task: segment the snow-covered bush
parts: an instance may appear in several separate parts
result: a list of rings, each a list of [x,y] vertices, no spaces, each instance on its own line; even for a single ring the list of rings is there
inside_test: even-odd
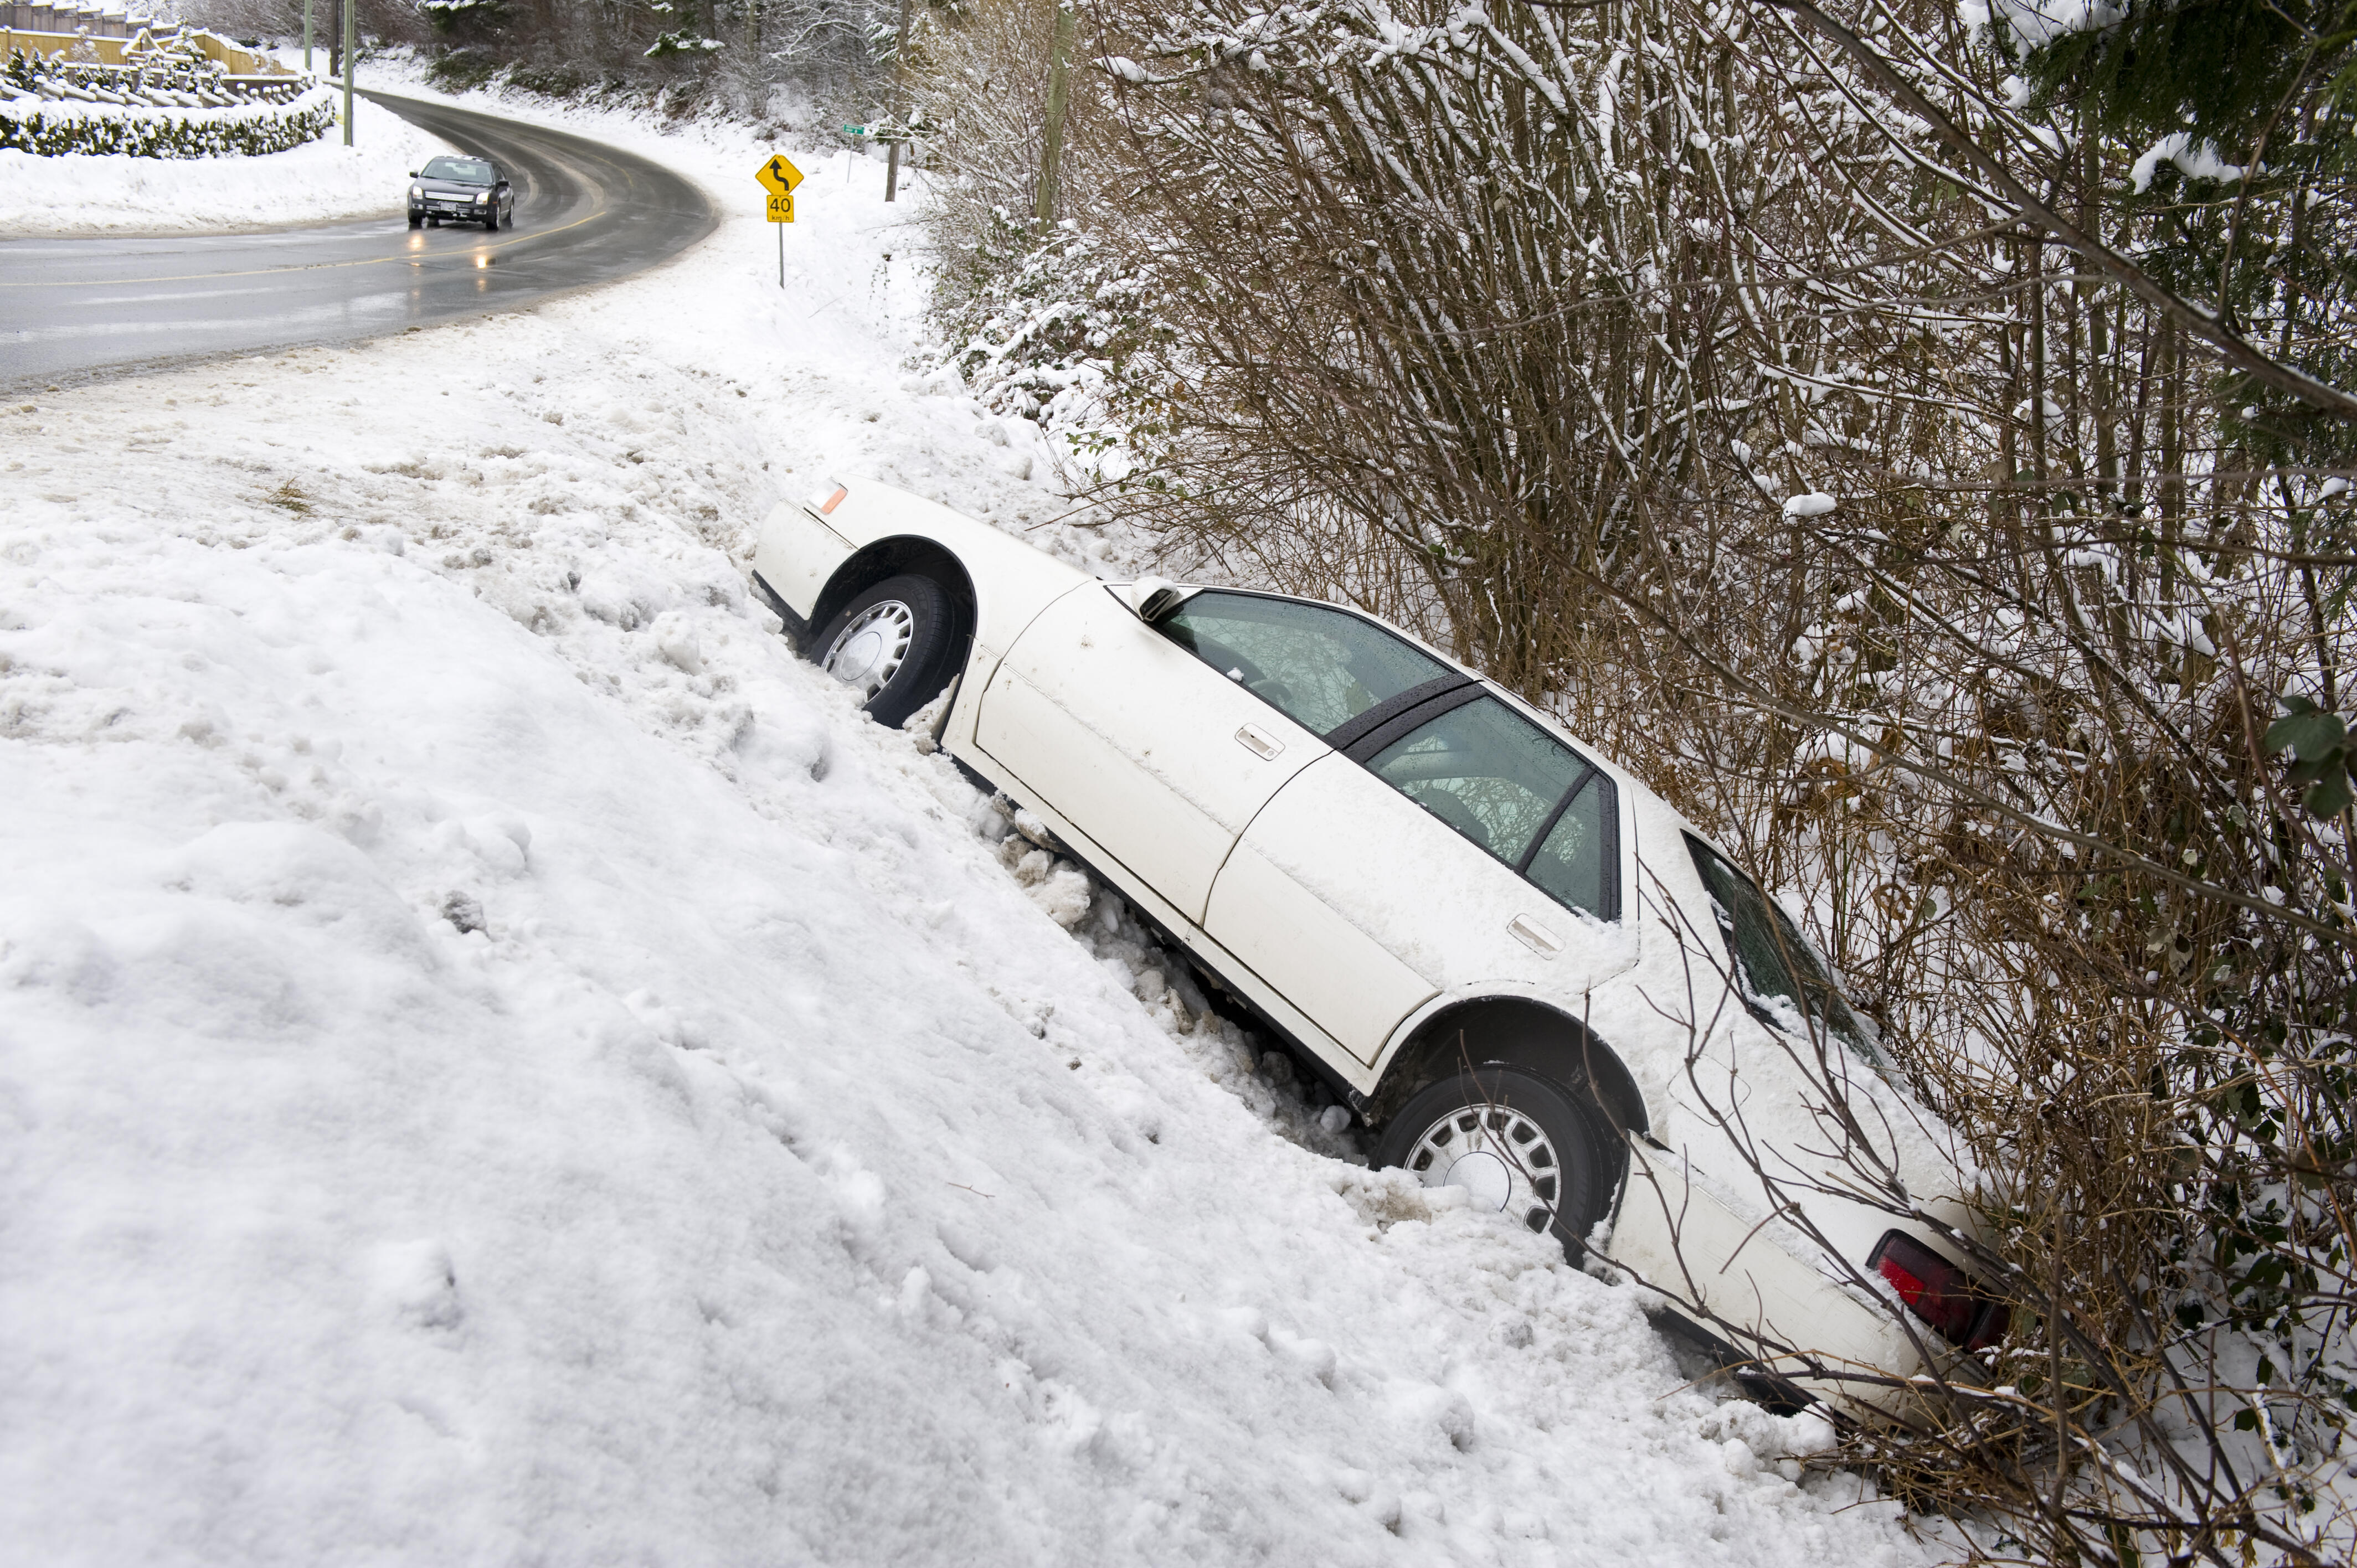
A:
[[[1126,483],[1133,477],[1135,444],[1157,432],[1157,394],[1168,379],[1161,353],[1170,336],[1153,317],[1150,279],[1123,263],[1097,239],[1075,224],[1059,225],[1035,240],[1038,226],[1017,221],[1001,211],[995,225],[996,243],[987,237],[956,261],[971,283],[971,291],[946,296],[937,322],[946,340],[942,362],[958,372],[975,398],[999,414],[1034,420],[1049,437],[1069,472],[1079,479]]]
[[[47,156],[69,155],[115,155],[171,159],[264,155],[284,151],[318,139],[338,123],[338,110],[331,92],[321,88],[283,107],[217,110],[140,110],[38,101],[0,104],[0,148]]]

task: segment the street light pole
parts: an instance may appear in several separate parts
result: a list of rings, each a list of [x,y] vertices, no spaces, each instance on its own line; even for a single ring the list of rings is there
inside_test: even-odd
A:
[[[354,145],[353,122],[354,64],[357,0],[342,0],[343,19],[342,40],[344,73],[343,92],[343,139],[345,146]]]
[[[313,70],[313,0],[305,0],[303,13],[303,37],[305,69],[307,74]]]

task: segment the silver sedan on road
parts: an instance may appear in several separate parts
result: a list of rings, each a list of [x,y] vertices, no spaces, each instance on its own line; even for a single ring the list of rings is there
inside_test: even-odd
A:
[[[512,222],[514,193],[508,173],[497,163],[485,156],[442,155],[430,159],[421,170],[413,171],[407,198],[408,227],[437,226],[444,220],[479,222],[490,231]]]

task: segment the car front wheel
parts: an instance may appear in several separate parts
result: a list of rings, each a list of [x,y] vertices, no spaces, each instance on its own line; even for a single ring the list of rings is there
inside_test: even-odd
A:
[[[1533,1231],[1553,1231],[1575,1262],[1581,1259],[1588,1232],[1609,1209],[1615,1166],[1607,1156],[1609,1143],[1602,1118],[1584,1096],[1518,1068],[1491,1065],[1455,1074],[1420,1090],[1387,1124],[1373,1153],[1375,1165],[1405,1167],[1426,1187],[1457,1187],[1467,1190],[1478,1209],[1505,1213]]]
[[[936,580],[919,575],[908,574],[889,578],[862,592],[828,622],[813,643],[820,666],[837,680],[863,691],[865,710],[878,723],[894,728],[947,688],[955,659],[954,612],[949,594]]]

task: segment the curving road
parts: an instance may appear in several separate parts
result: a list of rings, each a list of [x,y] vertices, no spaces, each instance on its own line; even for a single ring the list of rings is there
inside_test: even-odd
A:
[[[453,226],[411,231],[401,216],[245,234],[0,242],[0,388],[63,381],[217,355],[352,338],[521,306],[555,293],[619,279],[670,257],[712,231],[717,217],[696,187],[652,161],[575,135],[446,105],[371,92],[371,101],[460,148],[488,155],[508,166],[516,190],[513,227],[494,232]]]

